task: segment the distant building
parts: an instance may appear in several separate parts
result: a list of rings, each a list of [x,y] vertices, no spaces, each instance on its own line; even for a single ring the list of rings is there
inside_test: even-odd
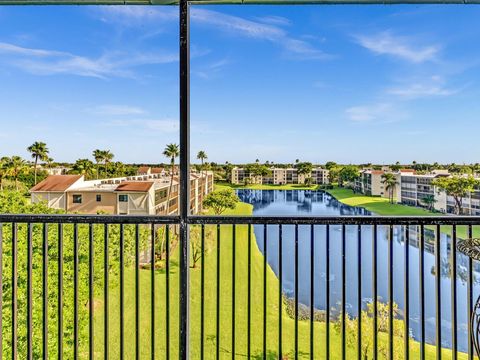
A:
[[[328,170],[318,167],[313,169],[311,173],[306,175],[298,174],[298,170],[295,168],[271,168],[271,173],[267,176],[257,176],[249,173],[245,168],[239,167],[235,167],[232,169],[231,180],[233,184],[243,184],[247,183],[252,184],[270,184],[274,185],[297,184],[304,184],[307,178],[311,178],[311,184],[328,184]]]
[[[64,210],[68,213],[77,213],[92,214],[103,213],[125,215],[123,214],[151,215],[176,214],[178,210],[179,185],[178,178],[174,177],[169,201],[167,202],[170,185],[170,178],[156,174],[86,181],[82,175],[51,175],[30,190],[32,203],[45,202],[51,208]],[[213,172],[208,172],[192,173],[190,177],[191,195],[191,210],[194,214],[201,211],[203,199],[207,194],[213,191]]]
[[[388,198],[389,196],[389,190],[385,189],[385,185],[383,183],[383,175],[388,172],[382,170],[362,170],[359,177],[354,181],[353,185],[355,192],[360,193],[371,196],[378,196]],[[392,173],[397,177],[397,181],[398,185],[393,189],[394,197],[398,198],[398,191],[400,183],[400,173]]]

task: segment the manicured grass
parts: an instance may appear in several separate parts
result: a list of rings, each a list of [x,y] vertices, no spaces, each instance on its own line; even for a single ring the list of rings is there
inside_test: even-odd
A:
[[[350,189],[335,187],[334,189],[324,190],[343,203],[352,206],[362,207],[378,215],[387,216],[437,216],[445,214],[431,212],[427,210],[410,206],[398,204],[391,204],[387,198],[375,197],[358,194],[355,193]],[[468,238],[468,230],[466,226],[457,226],[457,236],[460,238]],[[446,234],[452,234],[452,226],[441,226],[441,231]],[[473,227],[473,237],[480,237],[480,229],[477,227]],[[427,226],[427,228],[434,230],[435,226]]]
[[[232,321],[232,260],[235,256],[236,275],[235,280],[235,358],[246,358],[247,350],[248,236],[248,228],[244,226],[236,226],[236,249],[233,253],[232,226],[222,226],[220,241],[220,359],[231,359]],[[166,310],[166,275],[164,270],[156,270],[155,275],[155,319],[156,359],[166,359],[166,329],[165,324],[166,314],[170,315],[170,359],[176,359],[178,355],[178,295],[179,291],[178,260],[178,249],[174,249],[171,260],[170,279],[170,310]],[[251,346],[253,359],[262,359],[263,309],[263,270],[264,258],[257,246],[253,230],[251,236]],[[207,241],[208,250],[205,259],[205,359],[215,359],[216,337],[217,246],[215,236]],[[267,266],[266,290],[267,298],[267,359],[278,359],[278,347],[279,282],[272,270]],[[140,270],[140,343],[138,347],[142,359],[150,359],[151,317],[151,270]],[[197,268],[190,271],[191,279],[190,295],[191,359],[200,359],[200,337],[201,271],[199,263]],[[134,294],[135,284],[133,268],[128,268],[126,272],[125,293],[125,359],[133,359],[135,348],[135,307]],[[110,291],[110,321],[109,342],[110,358],[119,359],[119,287],[112,287]],[[283,330],[282,343],[285,359],[294,359],[294,320],[289,317],[283,305],[282,318]],[[103,301],[98,297],[95,313],[95,338],[96,358],[103,358]],[[314,329],[315,359],[325,359],[325,322],[315,322]],[[299,321],[299,359],[309,359],[309,321]],[[341,349],[340,334],[331,326],[331,360],[341,359]],[[241,202],[234,210],[227,213],[233,215],[248,215],[252,213],[252,206]],[[403,340],[396,338],[396,359],[403,359]],[[417,342],[411,341],[410,350],[412,358],[419,358],[419,347]],[[435,347],[426,345],[426,359],[435,359]],[[348,345],[347,359],[356,358],[356,350],[354,345]],[[380,344],[386,344],[388,334],[379,333]],[[444,355],[447,359],[451,354],[449,350],[444,350]],[[460,354],[459,359],[466,359],[465,354]]]

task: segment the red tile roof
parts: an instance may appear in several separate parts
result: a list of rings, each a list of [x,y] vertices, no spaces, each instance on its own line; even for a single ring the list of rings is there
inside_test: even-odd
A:
[[[157,168],[152,168],[151,171],[152,174],[158,174],[163,172],[164,170],[164,168],[155,167]]]
[[[384,174],[384,171],[382,170],[373,170],[372,169],[371,174],[376,175],[380,175]]]
[[[57,192],[62,192],[66,190],[82,177],[82,175],[51,175],[30,189],[31,192],[44,192],[48,191]]]
[[[413,169],[400,169],[400,172],[406,172],[413,173],[416,171]]]
[[[116,189],[116,191],[138,192],[148,192],[150,189],[154,184],[154,182],[122,182]]]

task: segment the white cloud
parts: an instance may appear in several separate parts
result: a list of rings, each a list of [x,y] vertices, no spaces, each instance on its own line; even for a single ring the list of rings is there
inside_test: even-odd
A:
[[[144,53],[105,52],[102,56],[94,58],[87,57],[74,54],[67,52],[44,49],[23,47],[8,43],[0,42],[0,54],[4,54],[4,60],[8,65],[16,67],[24,71],[37,75],[44,75],[67,74],[80,76],[101,78],[103,79],[113,77],[135,77],[132,68],[143,65],[169,63],[178,61],[178,54],[166,52]]]
[[[278,26],[271,24],[267,24],[242,18],[237,16],[228,15],[220,12],[205,9],[193,8],[191,14],[192,21],[210,26],[242,36],[256,39],[269,41],[283,47],[289,54],[302,59],[330,59],[332,56],[314,47],[307,41],[291,37],[285,30]]]
[[[413,63],[421,63],[435,60],[440,50],[439,46],[435,45],[419,46],[414,44],[412,39],[405,37],[392,35],[388,30],[374,35],[360,35],[355,37],[356,40],[360,45],[378,55],[388,55],[400,58]]]
[[[99,115],[109,115],[113,116],[124,115],[139,115],[147,113],[144,109],[137,107],[125,105],[101,105],[88,110],[90,112]]]
[[[388,89],[389,94],[398,96],[407,99],[413,99],[425,97],[441,97],[448,96],[456,94],[462,90],[460,89],[454,89],[446,87],[445,82],[442,77],[438,76],[433,76],[425,80],[411,82],[395,87]]]
[[[364,105],[351,107],[345,110],[347,116],[351,121],[364,123],[365,122],[375,122],[379,121],[384,122],[390,122],[393,120],[392,116],[394,113],[393,105],[389,103],[378,103],[376,104]]]
[[[292,36],[281,27],[290,24],[290,19],[277,16],[268,16],[250,20],[237,16],[230,15],[220,12],[211,10],[196,8],[191,8],[191,21],[197,23],[213,27],[217,31],[229,32],[237,35],[256,39],[269,41],[282,47],[288,54],[300,59],[328,59],[332,57],[314,46],[305,39],[296,38]],[[114,7],[106,6],[100,8],[99,12],[101,20],[112,23],[117,22],[123,24],[145,26],[145,22],[149,22],[157,27],[159,22],[167,22],[178,21],[178,11],[171,11],[171,9],[163,7],[144,7],[130,6]]]
[[[114,127],[130,127],[133,129],[146,131],[152,133],[175,133],[179,131],[179,120],[168,118],[162,119],[120,119],[108,121],[102,123],[103,126]]]

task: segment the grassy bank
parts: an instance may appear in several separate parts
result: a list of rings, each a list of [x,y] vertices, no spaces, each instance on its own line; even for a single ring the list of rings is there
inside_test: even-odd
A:
[[[232,244],[232,226],[223,226],[221,230],[220,247],[220,359],[231,359],[232,317],[232,260],[235,255],[236,274],[235,299],[235,358],[245,358],[247,353],[247,312],[248,230],[247,226],[237,226],[235,253]],[[214,237],[207,241],[208,250],[205,259],[205,353],[207,359],[215,359],[216,339],[217,244]],[[258,248],[253,231],[251,241],[252,248],[251,271],[252,277],[251,316],[251,340],[252,358],[262,358],[263,310],[263,256]],[[267,292],[267,359],[278,359],[279,282],[272,270],[268,266],[266,288]],[[141,359],[150,359],[151,317],[151,274],[149,270],[140,270],[140,345]],[[165,325],[166,313],[166,275],[164,270],[156,270],[155,275],[155,317],[156,359],[166,359],[166,330]],[[201,272],[199,264],[196,269],[191,269],[190,308],[191,339],[191,359],[200,359],[200,340]],[[170,358],[175,359],[178,355],[178,296],[179,282],[178,269],[178,248],[172,253],[170,275],[170,339],[171,349]],[[135,286],[134,271],[131,267],[126,273],[125,296],[125,327],[126,351],[125,358],[129,359],[134,358],[135,342],[135,309],[134,292]],[[110,290],[110,337],[109,341],[110,357],[114,359],[119,358],[119,288],[115,287]],[[283,327],[282,345],[285,359],[294,359],[294,321],[287,313],[283,304],[281,316]],[[96,358],[103,358],[103,304],[100,298],[96,302],[95,325],[95,338]],[[324,322],[315,322],[314,329],[315,359],[325,359],[325,337],[326,327]],[[310,326],[308,321],[299,321],[299,358],[308,360],[310,343],[309,336]],[[341,349],[340,334],[331,326],[331,359],[341,359]],[[227,213],[231,215],[252,215],[252,206],[241,202],[234,210]],[[395,359],[403,359],[403,339],[396,338]],[[416,359],[419,355],[419,344],[411,340],[410,353]],[[355,340],[347,349],[347,359],[356,358]],[[435,359],[435,347],[426,345],[426,359]],[[385,348],[387,341],[387,334],[379,333],[380,344]],[[452,356],[450,350],[444,350],[444,357]],[[364,339],[371,335],[371,331],[364,331]],[[459,359],[466,359],[465,355],[460,353]]]

